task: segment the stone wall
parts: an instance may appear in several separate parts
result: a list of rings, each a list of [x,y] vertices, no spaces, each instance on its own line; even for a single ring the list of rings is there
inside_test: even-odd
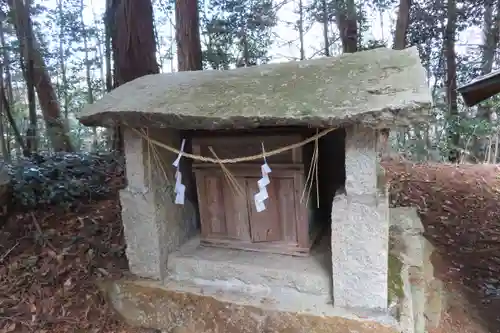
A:
[[[177,156],[158,146],[149,143],[131,129],[125,129],[124,133],[126,164],[127,188],[120,192],[125,238],[127,246],[126,252],[131,272],[138,276],[161,280],[165,278],[168,254],[174,251],[188,239],[196,231],[196,209],[190,200],[186,200],[184,206],[174,205],[174,196],[173,189],[175,168],[171,165]],[[174,147],[180,147],[180,136],[178,131],[168,130],[156,130],[146,133],[153,139]],[[181,163],[184,183],[190,180],[190,163],[184,159]]]
[[[354,126],[346,129],[346,149],[345,156],[346,178],[345,191],[337,192],[332,204],[332,247],[333,293],[335,306],[353,308],[387,309],[388,304],[387,287],[388,265],[388,234],[389,228],[388,205],[388,199],[385,181],[379,162],[380,137],[377,131],[359,126]]]
[[[394,302],[399,309],[400,316],[399,320],[404,333],[423,333],[437,328],[441,320],[441,316],[444,306],[443,282],[434,277],[434,268],[431,258],[434,248],[430,242],[423,236],[424,228],[417,213],[417,209],[412,207],[390,208],[390,256],[398,260],[401,264],[398,271],[391,268],[392,276],[388,277],[390,282],[399,277],[403,294],[396,297],[398,302]],[[393,297],[395,293],[391,290]]]

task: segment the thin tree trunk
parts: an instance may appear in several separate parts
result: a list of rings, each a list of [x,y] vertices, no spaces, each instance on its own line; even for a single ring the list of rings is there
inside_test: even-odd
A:
[[[242,33],[243,37],[242,36],[241,42],[243,49],[243,62],[242,62],[245,67],[248,67],[252,65],[250,61],[250,56],[248,40],[247,35],[247,29],[246,24],[245,26]]]
[[[496,131],[495,136],[495,149],[494,153],[493,158],[491,161],[491,163],[496,164],[498,160],[499,146],[499,135],[498,131]]]
[[[113,13],[113,0],[106,0],[106,10],[104,23],[105,23],[105,64],[106,69],[105,80],[105,91],[110,92],[113,88],[114,84],[113,79],[113,71],[111,63],[112,45],[111,41],[112,35],[112,28],[114,24]],[[116,148],[121,148],[121,144],[118,143],[121,141],[121,136],[119,127],[117,125],[116,127],[107,129],[106,134],[108,147],[113,150]]]
[[[33,35],[31,20],[28,19],[22,14],[27,12],[22,0],[8,0],[8,4],[15,17],[14,23],[19,40],[23,40],[23,36],[30,36],[33,41],[34,46],[32,56],[34,68],[33,73],[34,80],[39,102],[47,128],[48,135],[55,151],[73,151],[73,149],[65,124],[61,118],[60,106],[57,100],[57,96],[54,89],[47,71],[45,62],[40,52],[37,47],[36,41]]]
[[[92,83],[91,72],[91,64],[89,60],[88,41],[88,33],[83,16],[83,12],[85,8],[84,1],[80,0],[80,16],[82,27],[83,32],[84,52],[84,59],[86,72],[87,94],[87,103],[93,104],[94,100]],[[93,139],[92,148],[94,151],[97,147],[97,131],[95,126],[91,129],[93,129]]]
[[[12,83],[10,67],[10,59],[7,47],[5,43],[5,35],[3,26],[3,22],[0,21],[0,42],[2,46],[2,55],[5,72],[6,85],[7,89],[8,103],[13,104],[14,102],[12,87]],[[6,134],[7,138],[6,143],[9,153],[11,152],[10,139],[10,124],[6,124]],[[4,82],[1,86],[5,86]]]
[[[11,111],[9,103],[6,96],[5,87],[3,87],[3,83],[4,82],[0,81],[0,102],[4,105],[2,105],[8,120],[10,124],[13,131],[14,137],[17,143],[25,156],[29,154],[29,152],[26,147],[23,140],[20,132],[16,124]]]
[[[483,21],[484,21],[483,31],[482,62],[481,71],[483,75],[490,73],[492,70],[497,48],[499,43],[500,23],[500,0],[495,1],[486,1],[485,4]],[[485,159],[485,150],[487,143],[486,137],[474,137],[473,149],[474,155],[477,160],[481,161]],[[491,105],[487,102],[485,103],[481,103],[478,107],[477,117],[481,120],[489,123],[491,120]]]
[[[456,0],[448,0],[447,7],[447,22],[444,39],[446,64],[446,89],[448,109],[448,113],[451,121],[448,129],[448,133],[450,148],[448,157],[450,162],[457,162],[459,159],[459,151],[458,151],[460,136],[457,129],[456,123],[458,120],[457,85],[456,74],[456,54],[455,49],[456,27],[457,14],[456,9]]]
[[[323,26],[323,33],[324,51],[324,55],[327,57],[331,56],[330,51],[329,30],[329,25],[328,27],[329,19],[329,15],[328,4],[327,0],[322,0],[322,6],[323,14],[322,12]]]
[[[68,118],[69,108],[69,102],[67,80],[66,65],[65,61],[64,42],[64,38],[65,34],[63,25],[60,23],[59,41],[59,58],[61,74],[62,86],[61,92],[62,94],[64,116],[66,120]],[[58,10],[59,18],[60,22],[64,22],[63,11],[63,0],[58,0]]]
[[[305,52],[304,31],[304,11],[303,0],[299,0],[299,17],[298,28],[299,32],[300,52],[300,60],[305,60]],[[328,38],[328,33],[327,36]]]
[[[179,71],[186,71],[203,70],[201,47],[199,29],[199,23],[198,0],[176,0],[175,12],[176,22],[176,38],[177,46],[178,68]],[[245,63],[248,67],[248,51],[244,56]]]
[[[111,42],[112,34],[112,28],[114,21],[111,15],[113,8],[112,9],[113,0],[106,0],[106,7],[105,30],[105,55],[106,77],[106,91],[109,92],[113,89],[113,79],[111,61],[112,46]]]
[[[106,77],[104,69],[107,60],[106,57],[105,52],[103,52],[103,46],[102,48],[103,40],[99,30],[96,34],[96,56],[99,60],[100,66],[99,65],[100,80],[102,83],[102,88],[100,91],[103,95],[106,91]],[[94,9],[93,1],[90,0],[90,4],[92,11],[92,16],[95,22],[97,22],[97,15]],[[106,37],[106,33],[104,30],[104,44],[106,49],[107,44]],[[111,77],[111,70],[110,75]]]
[[[394,43],[393,48],[397,50],[403,50],[406,46],[406,37],[409,26],[409,18],[410,12],[411,0],[400,0],[395,32],[394,37]],[[405,138],[407,129],[403,127],[398,129],[399,133],[398,138]]]
[[[30,153],[36,153],[38,149],[37,124],[37,120],[35,96],[34,67],[34,36],[31,23],[29,23],[24,31],[23,37],[20,41],[20,46],[21,64],[24,64],[24,72],[27,89],[27,94],[29,113],[29,126],[26,133],[26,146]],[[19,17],[24,17],[25,22],[30,22],[30,6],[29,1],[26,4],[24,9],[18,11]]]
[[[411,0],[400,0],[395,32],[394,39],[394,44],[393,48],[397,50],[403,50],[406,46],[406,37],[409,25],[409,18],[410,14]]]
[[[11,159],[10,152],[7,147],[5,135],[4,116],[4,110],[3,103],[0,103],[0,142],[2,153],[3,160],[10,163]],[[3,67],[0,63],[0,83],[3,87]]]
[[[385,11],[381,10],[379,12],[380,25],[381,33],[381,40],[385,42],[385,34],[384,17],[384,12]]]

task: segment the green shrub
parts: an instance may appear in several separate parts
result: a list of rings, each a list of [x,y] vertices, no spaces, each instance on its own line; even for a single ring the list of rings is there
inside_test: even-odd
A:
[[[36,155],[28,159],[24,159],[9,167],[9,173],[12,179],[13,201],[13,207],[22,208],[34,209],[51,205],[70,207],[82,200],[93,200],[108,197],[115,192],[123,183],[124,161],[116,154],[65,153],[64,153],[52,153],[54,154]]]

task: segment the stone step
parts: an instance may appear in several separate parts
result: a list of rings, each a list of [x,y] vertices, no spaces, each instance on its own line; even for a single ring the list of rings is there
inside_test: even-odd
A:
[[[170,254],[168,258],[168,279],[175,281],[189,281],[201,286],[217,287],[223,290],[231,290],[258,294],[274,292],[278,290],[321,296],[326,300],[331,300],[331,266],[330,261],[331,255],[327,244],[314,249],[310,257],[297,257],[275,254],[199,246],[199,239],[193,239],[181,247],[179,251]]]

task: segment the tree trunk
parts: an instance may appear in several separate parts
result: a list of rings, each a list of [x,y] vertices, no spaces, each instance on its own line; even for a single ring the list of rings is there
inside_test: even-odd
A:
[[[492,1],[486,1],[484,11],[483,41],[482,50],[482,59],[481,74],[484,75],[490,73],[492,69],[497,47],[499,43],[500,23],[500,0],[497,0],[496,3]],[[485,137],[474,137],[473,150],[476,161],[482,162],[486,160],[485,154],[487,145],[492,141]],[[487,102],[479,104],[477,115],[478,120],[490,123],[491,118],[491,105]]]
[[[448,0],[447,7],[447,22],[444,39],[446,66],[446,92],[448,108],[448,114],[450,119],[448,129],[449,144],[450,146],[448,158],[450,162],[457,162],[459,159],[459,150],[458,150],[460,138],[457,127],[458,117],[457,89],[456,68],[456,54],[455,49],[456,27],[457,15],[456,0]]]
[[[14,137],[20,148],[23,152],[26,156],[29,152],[26,147],[23,140],[19,130],[18,129],[12,114],[9,103],[7,100],[5,89],[3,86],[3,82],[1,80],[0,83],[0,103],[2,103],[3,110],[4,110],[8,120],[10,124],[13,131]]]
[[[409,25],[409,19],[411,3],[411,0],[400,0],[395,32],[394,39],[394,44],[393,48],[397,50],[403,50],[406,46],[406,37]]]
[[[116,87],[140,77],[150,74],[155,74],[159,73],[159,69],[156,57],[156,46],[153,21],[153,10],[151,0],[136,1],[132,0],[112,0],[112,8],[114,17],[111,36],[114,65],[114,86]]]
[[[106,50],[108,43],[108,39],[106,35],[106,31],[104,31],[104,39],[99,30],[96,34],[96,56],[99,60],[100,66],[99,65],[100,80],[102,84],[102,88],[100,89],[100,93],[103,94],[107,91],[106,86],[106,80],[105,67],[108,67],[107,56],[108,52],[104,51],[103,53],[103,43]],[[98,16],[95,11],[95,9],[92,0],[90,0],[90,4],[92,8],[92,15],[94,22],[98,22]],[[109,75],[111,78],[111,71],[109,71]],[[109,91],[111,90],[112,85],[111,83]],[[111,54],[111,51],[109,51],[109,55]],[[107,0],[106,4],[110,1]],[[109,56],[109,60],[111,57]],[[111,61],[109,61],[109,65]],[[109,43],[110,45],[110,38]],[[111,47],[108,48],[111,49]]]
[[[9,163],[11,160],[10,152],[7,147],[5,134],[4,117],[4,110],[3,103],[0,103],[0,142],[3,160]],[[3,86],[3,67],[0,63],[0,81]]]
[[[113,89],[113,79],[111,61],[112,47],[111,43],[112,33],[112,28],[115,23],[112,16],[113,7],[112,9],[113,0],[106,0],[106,6],[105,29],[105,55],[106,79],[105,83],[106,91],[109,92]]]
[[[22,70],[24,67],[24,74],[27,87],[27,96],[29,112],[29,126],[26,132],[26,147],[30,154],[38,152],[38,124],[36,110],[34,71],[34,35],[31,22],[29,2],[27,2],[24,9],[18,12],[20,16],[24,17],[25,22],[29,22],[22,40],[20,40],[20,46],[21,64]]]
[[[12,87],[11,83],[12,79],[11,80],[10,63],[10,59],[5,42],[5,37],[4,33],[3,22],[0,21],[0,41],[2,48],[2,55],[5,72],[5,80],[7,81],[7,85],[8,93],[9,103],[12,103],[13,99]],[[11,160],[11,156],[10,133],[10,127],[8,122],[5,127],[5,132],[6,138],[5,142],[6,146],[6,150],[8,151],[9,160]],[[2,105],[2,114],[5,115],[6,111],[4,107],[2,102],[0,100],[0,104]],[[3,78],[3,70],[2,72],[2,76],[0,88],[5,86]]]
[[[299,33],[300,51],[300,60],[305,60],[305,52],[304,31],[304,11],[303,0],[299,0],[299,14],[298,29]]]
[[[323,30],[324,50],[324,55],[327,57],[331,56],[330,55],[330,48],[329,33],[329,29],[328,25],[329,21],[328,0],[322,0],[322,6],[323,14],[322,12],[323,26]]]
[[[352,53],[357,52],[358,46],[358,35],[357,18],[356,5],[354,0],[338,0],[337,3],[337,11],[336,16],[339,33],[342,45],[343,53]]]
[[[197,0],[176,0],[175,12],[176,22],[176,39],[177,45],[178,71],[189,71],[202,70],[203,68],[201,47],[199,29],[199,21],[198,4]]]
[[[64,49],[65,49],[64,40],[65,33],[64,28],[62,24],[60,24],[59,41],[59,58],[61,74],[62,83],[62,87],[61,91],[63,99],[63,103],[64,117],[66,119],[68,118],[69,108],[69,102],[68,89],[66,68],[66,64],[65,60],[66,60]],[[58,8],[59,19],[62,23],[64,19],[63,14],[63,7],[62,0],[58,0],[57,4]]]
[[[111,0],[110,6],[107,9],[106,19],[107,29],[110,34],[113,53],[114,71],[114,88],[140,77],[151,74],[159,74],[159,69],[156,57],[156,44],[154,32],[153,11],[151,0],[142,0],[141,2],[133,0]],[[113,149],[123,153],[123,143],[122,132],[119,128],[115,128],[113,142]]]
[[[201,46],[199,32],[199,17],[197,4],[197,0],[176,0],[176,35],[178,62],[178,71],[195,71],[203,69]],[[186,164],[184,164],[181,171],[186,177],[184,181],[186,188],[186,197],[196,208],[198,202],[194,176],[191,171],[191,168]],[[248,66],[248,52],[245,50],[241,64]],[[244,33],[241,42],[244,43],[244,50],[247,46],[246,36]],[[187,139],[187,149],[191,149],[191,142]]]
[[[394,37],[394,43],[393,48],[397,50],[403,50],[406,46],[406,37],[409,26],[409,18],[410,12],[411,0],[400,0],[395,32]],[[398,138],[405,138],[407,129],[403,127],[398,129],[399,133]]]
[[[88,42],[88,31],[86,27],[84,19],[83,12],[85,8],[84,1],[80,0],[80,17],[83,31],[84,53],[84,58],[86,74],[87,92],[87,103],[92,104],[94,103],[94,97],[92,84],[91,71],[91,64],[89,59]],[[95,150],[97,147],[97,132],[96,127],[92,127],[93,131],[92,150]]]
[[[40,52],[37,47],[37,44],[32,31],[32,21],[22,13],[26,13],[26,8],[22,0],[8,0],[8,4],[15,17],[14,23],[17,36],[20,41],[24,39],[24,36],[30,36],[33,42],[34,46],[32,54],[33,66],[33,76],[40,106],[46,125],[49,138],[55,151],[73,151],[73,149],[65,124],[61,118],[60,106],[57,100],[57,96],[53,87],[47,71],[45,62]]]
[[[112,0],[106,0],[106,9],[104,23],[105,21],[104,42],[104,46],[105,52],[104,61],[106,70],[105,77],[105,82],[104,88],[106,92],[110,92],[113,88],[113,72],[111,62],[112,47],[111,43],[112,27],[114,24],[112,16]],[[108,147],[113,150],[117,147],[121,147],[118,143],[120,139],[120,131],[119,127],[115,127],[107,129],[106,134],[106,139]]]

